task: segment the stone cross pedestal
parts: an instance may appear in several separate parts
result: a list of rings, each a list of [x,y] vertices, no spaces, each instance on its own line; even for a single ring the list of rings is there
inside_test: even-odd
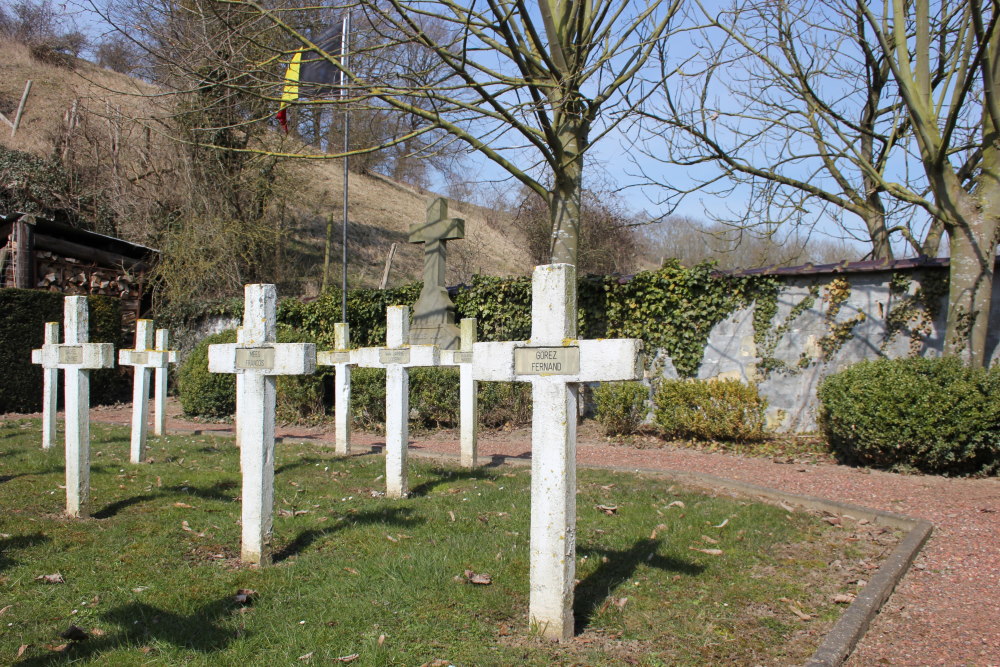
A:
[[[32,363],[43,365],[43,398],[42,441],[43,450],[53,448],[57,427],[58,371],[57,358],[50,357],[46,360],[43,349],[32,350]],[[44,324],[44,346],[59,345],[59,322],[49,322]]]
[[[145,458],[147,431],[149,391],[153,370],[157,370],[157,381],[161,378],[160,373],[166,370],[168,363],[176,363],[176,352],[165,350],[166,342],[164,337],[160,349],[153,349],[154,338],[153,321],[145,319],[137,319],[136,325],[135,348],[119,350],[119,365],[134,367],[133,401],[130,458],[132,463],[141,463]],[[162,390],[157,386],[156,398],[157,418],[164,414],[165,406],[160,403],[165,400],[165,388],[166,378],[165,373],[162,377],[163,386]],[[166,329],[156,333],[166,334]],[[161,425],[159,434],[163,434]]]
[[[350,455],[351,397],[351,369],[352,365],[349,348],[349,327],[347,323],[336,323],[334,327],[335,335],[335,350],[317,352],[317,365],[335,366],[335,452],[342,455]]]
[[[238,422],[242,476],[242,534],[241,561],[251,564],[266,564],[269,560],[268,552],[273,520],[276,376],[310,374],[315,371],[316,359],[315,345],[311,343],[276,344],[276,322],[277,296],[274,284],[246,285],[242,334],[239,343],[209,345],[209,371],[219,373],[234,373],[243,378],[237,389]]]
[[[447,366],[453,365],[459,367],[460,379],[460,464],[464,467],[476,467],[478,463],[478,383],[473,376],[473,346],[477,338],[477,319],[464,317],[461,321],[461,348],[456,351],[442,351],[442,365]]]
[[[476,380],[531,382],[533,395],[529,615],[531,624],[548,638],[563,640],[571,637],[575,628],[572,614],[575,568],[576,494],[576,425],[580,382],[633,380],[642,378],[641,340],[632,339],[576,340],[576,271],[571,264],[555,264],[536,267],[532,282],[532,328],[530,341],[475,343],[473,358],[473,375]]]
[[[464,238],[464,219],[448,218],[446,198],[437,198],[428,206],[426,222],[411,224],[409,242],[424,244],[423,286],[418,300],[414,306],[413,319],[408,339],[411,344],[437,345],[442,349],[455,349],[459,343],[459,331],[455,324],[455,308],[446,290],[445,277],[446,241]]]
[[[351,351],[351,360],[361,367],[386,368],[386,496],[394,498],[404,497],[408,494],[407,472],[409,397],[409,367],[440,366],[440,354],[437,345],[408,345],[409,309],[404,306],[389,306],[387,310],[387,348],[363,348]]]
[[[166,431],[166,405],[168,381],[168,364],[177,362],[177,350],[169,350],[169,331],[165,329],[157,329],[155,339],[156,352],[166,355],[164,363],[154,367],[154,435],[163,436]]]
[[[41,350],[32,351],[33,362],[42,364],[43,368],[52,366],[64,370],[65,437],[67,516],[77,517],[86,516],[89,497],[90,440],[89,429],[89,374],[92,369],[112,368],[114,364],[114,346],[110,343],[89,343],[89,320],[86,296],[67,296],[64,302],[64,322],[65,344],[45,344]]]

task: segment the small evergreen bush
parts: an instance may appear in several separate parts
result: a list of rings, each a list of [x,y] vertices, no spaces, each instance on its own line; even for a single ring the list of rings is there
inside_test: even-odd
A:
[[[593,392],[596,408],[595,418],[600,424],[605,435],[628,435],[636,433],[644,421],[649,410],[647,403],[649,392],[646,386],[639,382],[603,382]]]
[[[956,474],[996,471],[1000,454],[1000,369],[987,370],[965,367],[958,358],[906,359],[863,361],[825,379],[818,389],[820,426],[832,449],[847,462],[877,467],[913,468],[927,473]]]
[[[183,410],[186,415],[210,418],[225,418],[235,413],[235,375],[226,373],[211,373],[208,369],[208,346],[214,344],[236,343],[236,330],[230,330],[209,336],[198,343],[181,365],[177,374],[177,393]]]
[[[532,415],[532,401],[530,384],[517,382],[499,382],[490,381],[479,383],[479,393],[478,391],[480,424],[489,428],[498,428],[510,426],[517,426],[530,422]]]
[[[758,441],[765,438],[765,411],[768,403],[758,392],[757,386],[733,379],[719,380],[664,380],[658,383],[654,392],[654,420],[665,438],[746,442]]]
[[[177,392],[184,413],[190,416],[216,419],[229,417],[236,411],[235,374],[225,373],[211,373],[208,369],[208,346],[214,344],[236,343],[236,330],[230,330],[206,337],[191,352],[178,371]],[[278,376],[276,384],[276,417],[279,422],[293,422],[316,421],[325,415],[323,382],[325,374],[333,371],[321,368],[315,374],[304,376]],[[277,339],[280,343],[301,342],[311,342],[308,335],[286,326],[279,326]]]
[[[351,373],[351,410],[354,425],[362,429],[380,432],[384,430],[385,418],[386,377],[384,369],[354,367]]]
[[[438,368],[425,368],[417,367],[410,370],[410,397],[411,417],[415,411],[418,425],[427,427],[458,426],[460,421],[459,370],[455,368],[444,367]]]

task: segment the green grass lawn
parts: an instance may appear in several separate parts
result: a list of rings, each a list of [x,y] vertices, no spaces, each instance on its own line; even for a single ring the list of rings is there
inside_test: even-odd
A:
[[[662,479],[601,471],[579,472],[575,640],[557,645],[532,635],[527,627],[529,476],[527,468],[489,468],[473,472],[411,460],[412,497],[401,501],[382,498],[384,461],[376,454],[343,458],[310,444],[278,445],[272,566],[256,569],[239,566],[239,457],[231,440],[211,437],[169,437],[150,440],[151,464],[128,464],[128,429],[92,425],[91,519],[69,521],[61,516],[64,505],[62,451],[42,452],[37,419],[0,424],[0,664],[44,665],[61,663],[227,665],[355,664],[362,665],[578,665],[788,664],[806,659],[844,607],[830,601],[834,593],[856,590],[849,571],[828,566],[874,558],[886,548],[804,512],[694,492]],[[84,629],[90,638],[75,643],[59,637],[72,624]],[[469,584],[465,571],[491,575],[492,585]],[[247,605],[234,599],[240,588],[256,591]],[[65,583],[48,583],[35,578],[57,573]]]

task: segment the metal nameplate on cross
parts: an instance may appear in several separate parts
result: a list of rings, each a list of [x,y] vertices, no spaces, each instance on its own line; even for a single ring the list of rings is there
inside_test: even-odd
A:
[[[545,637],[562,640],[571,637],[574,631],[573,602],[575,567],[576,496],[576,428],[579,385],[585,382],[635,380],[643,377],[642,342],[637,339],[576,340],[576,271],[572,265],[557,264],[536,267],[532,281],[532,337],[527,341],[476,343],[473,347],[473,376],[477,380],[530,382],[532,386],[533,407],[532,442],[530,572],[529,618]]]
[[[238,343],[209,345],[209,368],[211,372],[237,374],[238,439],[241,451],[242,487],[242,535],[241,558],[245,563],[262,564],[269,560],[268,550],[273,524],[275,415],[276,401],[276,376],[312,374],[316,366],[316,351],[313,343],[276,343],[277,292],[273,284],[246,285],[243,324]]]

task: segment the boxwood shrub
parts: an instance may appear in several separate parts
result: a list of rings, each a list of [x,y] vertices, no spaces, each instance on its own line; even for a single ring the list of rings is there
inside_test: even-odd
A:
[[[756,385],[748,384],[736,379],[714,380],[678,380],[660,380],[654,391],[654,420],[665,438],[713,441],[746,442],[757,441],[766,438],[765,424],[766,398],[760,396]]]
[[[986,370],[966,367],[958,358],[913,359],[863,361],[825,379],[818,389],[820,426],[832,449],[847,462],[882,468],[910,468],[929,473],[958,474],[997,471],[1000,439],[1000,369]]]
[[[179,369],[177,386],[178,396],[184,413],[190,416],[214,419],[227,418],[235,413],[235,374],[211,373],[208,369],[208,346],[213,344],[236,343],[236,330],[230,330],[206,337],[193,349]],[[315,374],[307,376],[279,376],[277,380],[277,399],[276,414],[278,422],[316,422],[325,415],[324,396],[324,376],[334,372],[332,368],[320,367]],[[302,332],[286,326],[278,326],[278,343],[311,342],[310,337]]]
[[[647,400],[649,396],[649,389],[640,382],[603,382],[593,392],[595,404],[595,416],[605,435],[628,435],[636,433],[644,421],[649,411]]]

